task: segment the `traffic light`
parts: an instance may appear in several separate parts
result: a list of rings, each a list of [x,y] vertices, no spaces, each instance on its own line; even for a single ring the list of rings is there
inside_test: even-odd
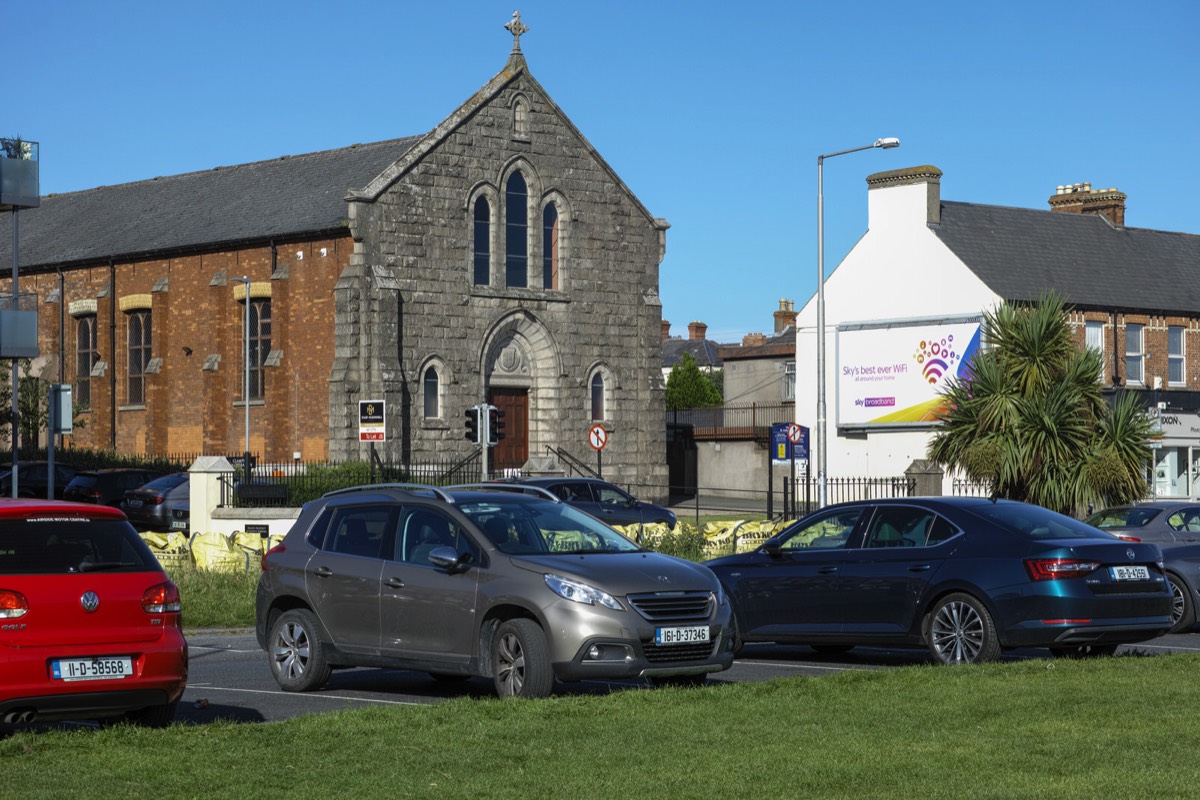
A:
[[[465,411],[466,422],[465,423],[465,438],[473,443],[480,444],[479,427],[479,407],[475,406]]]
[[[504,422],[505,412],[494,406],[488,406],[488,444],[494,447],[504,436]]]

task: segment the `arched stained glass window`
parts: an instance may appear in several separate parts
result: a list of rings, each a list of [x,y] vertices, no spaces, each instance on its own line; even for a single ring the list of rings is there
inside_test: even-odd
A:
[[[423,400],[423,413],[425,418],[437,418],[441,417],[439,397],[440,387],[440,380],[439,375],[435,367],[431,366],[424,373],[422,384]]]
[[[490,234],[490,205],[486,197],[480,197],[475,201],[473,230],[474,246],[474,285],[490,285],[490,259],[491,255]]]
[[[603,376],[598,372],[593,375],[591,382],[591,419],[594,421],[601,421],[605,419],[605,388]]]
[[[528,224],[527,189],[525,180],[520,172],[514,172],[507,181],[505,203],[505,286],[522,288],[528,286],[528,241],[527,230]]]
[[[543,211],[543,288],[555,290],[559,289],[559,215],[555,203],[549,203]]]

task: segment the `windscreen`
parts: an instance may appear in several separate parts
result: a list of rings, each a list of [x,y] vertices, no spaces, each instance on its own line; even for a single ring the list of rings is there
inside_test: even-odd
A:
[[[83,572],[129,572],[162,571],[159,563],[129,524],[122,520],[92,520],[83,518],[48,517],[23,520],[0,520],[0,575],[33,574],[61,574]]]
[[[471,502],[459,507],[483,531],[488,540],[502,552],[511,555],[529,554],[637,552],[641,549],[638,545],[586,514],[564,504],[546,501],[524,502],[512,502],[505,498],[494,500]]]

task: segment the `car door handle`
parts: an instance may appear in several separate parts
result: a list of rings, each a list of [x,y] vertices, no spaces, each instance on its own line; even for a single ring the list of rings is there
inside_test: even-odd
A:
[[[396,577],[392,577],[383,582],[385,585],[392,588],[403,588],[405,584],[401,579]]]
[[[932,566],[928,564],[919,564],[908,567],[910,572],[921,572],[928,571]]]
[[[328,577],[333,575],[333,571],[327,567],[322,566],[314,569],[314,574],[318,577]]]
[[[818,574],[833,574],[838,571],[838,567],[834,566],[827,567],[823,567],[818,569]]]

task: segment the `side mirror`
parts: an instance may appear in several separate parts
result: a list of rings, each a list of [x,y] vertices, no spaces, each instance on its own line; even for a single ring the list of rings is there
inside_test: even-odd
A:
[[[469,554],[460,555],[454,548],[447,546],[440,546],[430,551],[428,556],[429,562],[435,566],[451,572],[460,572],[466,569],[471,559]]]
[[[762,547],[763,551],[773,558],[779,558],[781,555],[781,550],[780,543],[776,541],[767,541]]]

